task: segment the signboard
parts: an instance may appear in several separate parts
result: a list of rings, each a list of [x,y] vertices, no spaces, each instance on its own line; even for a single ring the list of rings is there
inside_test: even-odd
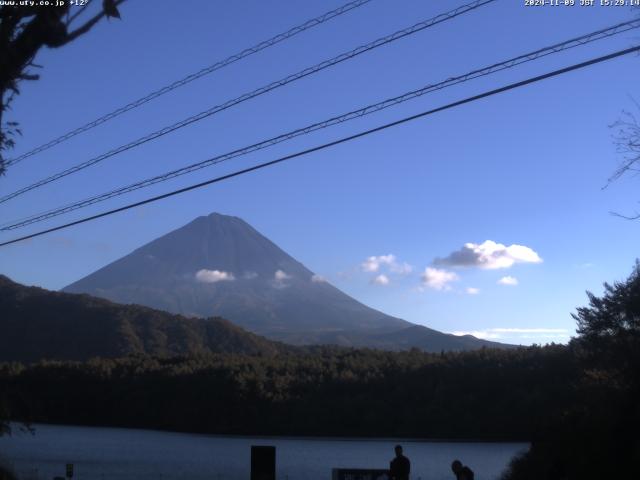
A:
[[[334,468],[332,471],[332,480],[389,480],[389,471],[384,469],[365,469],[343,468]]]
[[[71,478],[73,477],[74,469],[74,464],[70,463],[69,463],[67,464],[66,465],[66,476],[67,478]]]
[[[276,450],[275,446],[251,446],[251,480],[276,480]]]

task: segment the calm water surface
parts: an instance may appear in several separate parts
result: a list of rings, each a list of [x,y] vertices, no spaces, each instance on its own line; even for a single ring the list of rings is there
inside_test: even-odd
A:
[[[276,445],[277,480],[331,480],[331,467],[376,468],[387,468],[395,443],[403,443],[405,453],[412,462],[412,480],[452,480],[449,464],[455,458],[459,458],[476,472],[476,480],[490,480],[497,479],[512,457],[529,446],[522,443],[452,443],[387,439],[365,439],[295,438],[272,437],[268,438],[230,437],[162,432],[146,430],[44,425],[35,425],[36,436],[19,432],[10,437],[0,437],[0,457],[26,479],[50,480],[55,476],[64,476],[65,463],[75,463],[74,480],[184,479],[195,480],[248,480],[250,476],[250,445]]]

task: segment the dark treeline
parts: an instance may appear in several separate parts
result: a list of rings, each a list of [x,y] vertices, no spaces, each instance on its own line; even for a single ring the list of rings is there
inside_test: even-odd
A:
[[[44,362],[26,366],[14,362],[0,365],[0,391],[5,392],[12,417],[28,421],[134,427],[232,434],[399,436],[440,438],[531,439],[545,423],[549,412],[558,410],[572,401],[568,386],[578,372],[570,349],[561,345],[508,350],[483,350],[461,353],[429,354],[418,351],[396,352],[320,347],[303,354],[287,353],[275,356],[256,356],[221,354],[177,358],[131,357],[116,359],[96,359],[85,362]]]
[[[640,468],[640,263],[636,263],[634,271],[626,281],[605,286],[604,296],[598,298],[589,292],[589,306],[578,308],[574,317],[577,321],[579,336],[570,344],[578,369],[578,376],[571,380],[572,402],[550,417],[550,421],[534,440],[528,453],[512,463],[510,471],[504,476],[508,480],[537,480],[542,478],[551,480],[639,478]]]
[[[96,359],[84,362],[42,362],[34,364],[0,363],[0,415],[22,421],[137,427],[228,434],[387,436],[499,440],[518,439],[531,441],[530,452],[513,462],[504,480],[636,478],[640,462],[640,263],[627,281],[606,286],[602,298],[589,294],[589,305],[577,309],[578,336],[568,344],[505,350],[487,349],[469,352],[430,354],[418,351],[390,352],[325,347],[252,355],[223,353],[178,357],[131,356],[117,359]]]
[[[137,305],[120,305],[101,298],[83,295],[51,291],[36,287],[25,287],[0,274],[0,362],[15,361],[30,363],[45,358],[83,361],[93,357],[114,358],[132,355],[152,355],[159,356],[194,355],[213,353],[240,353],[252,355],[270,355],[283,351],[296,350],[292,347],[272,341],[247,331],[221,318],[189,318]]]

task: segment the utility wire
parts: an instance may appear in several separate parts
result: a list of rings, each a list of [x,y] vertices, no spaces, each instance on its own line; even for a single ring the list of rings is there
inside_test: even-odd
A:
[[[166,127],[86,161],[38,181],[4,196],[0,198],[0,204],[18,196],[98,163],[104,160],[170,133],[251,99],[296,81],[377,48],[426,29],[435,25],[457,17],[487,4],[495,2],[497,0],[477,0],[460,7],[373,41],[369,43],[305,69],[235,98]]]
[[[0,247],[63,229],[157,201],[255,171],[316,152],[363,137],[424,117],[498,94],[518,88],[610,60],[621,56],[640,51],[640,46],[635,46],[586,61],[517,82],[473,96],[433,109],[345,137],[336,140],[263,163],[163,194],[98,214],[1,243]]]
[[[599,30],[574,38],[485,67],[420,88],[347,113],[288,132],[251,145],[174,170],[70,204],[0,225],[0,231],[6,231],[16,229],[51,218],[143,188],[260,150],[306,134],[377,112],[432,92],[504,70],[556,53],[599,40],[640,27],[640,18]]]
[[[17,157],[6,161],[6,166],[10,166],[59,144],[77,135],[92,129],[129,111],[202,77],[228,66],[240,60],[291,38],[303,32],[366,4],[372,0],[356,0],[345,4],[340,7],[318,16],[258,44],[226,58],[148,94],[92,121],[80,127],[74,129]]]

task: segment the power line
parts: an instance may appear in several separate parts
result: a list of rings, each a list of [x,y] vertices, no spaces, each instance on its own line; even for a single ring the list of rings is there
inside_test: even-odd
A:
[[[602,39],[640,27],[640,19],[636,19],[599,30],[543,48],[479,69],[426,86],[341,115],[294,130],[260,142],[171,171],[70,204],[0,225],[0,230],[7,231],[33,224],[143,188],[257,151],[309,133],[364,116],[442,89],[517,66],[553,54]]]
[[[199,183],[98,214],[55,227],[1,243],[0,247],[63,229],[120,212],[139,206],[157,201],[196,189],[281,163],[293,159],[297,158],[375,133],[424,117],[501,93],[564,74],[625,55],[640,51],[640,45],[609,54],[533,77],[454,102],[446,105],[417,114],[336,140],[270,161],[240,170]]]
[[[226,58],[169,84],[98,118],[80,127],[74,129],[50,141],[6,162],[6,167],[10,166],[59,144],[77,135],[92,129],[129,111],[191,82],[230,65],[242,59],[266,49],[321,24],[368,3],[373,0],[356,0],[345,4],[340,7],[318,16],[258,44]]]
[[[35,189],[94,165],[104,160],[158,138],[251,99],[353,58],[364,53],[408,36],[476,9],[487,4],[495,2],[497,0],[477,0],[475,1],[383,37],[305,69],[235,98],[166,127],[86,161],[38,181],[4,196],[0,198],[0,204]]]

